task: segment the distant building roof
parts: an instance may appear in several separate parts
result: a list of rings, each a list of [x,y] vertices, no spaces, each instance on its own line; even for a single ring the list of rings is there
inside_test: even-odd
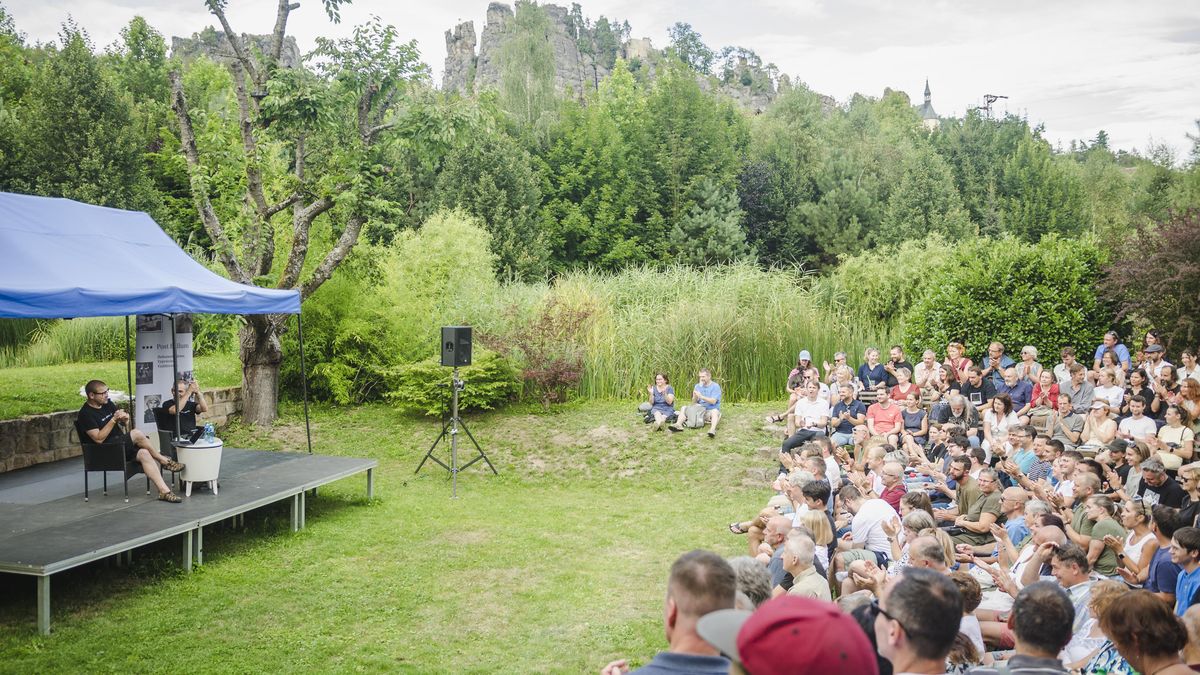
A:
[[[923,120],[937,120],[938,116],[934,110],[931,101],[931,93],[928,80],[927,78],[924,93],[924,102],[922,106],[920,106],[919,111]]]

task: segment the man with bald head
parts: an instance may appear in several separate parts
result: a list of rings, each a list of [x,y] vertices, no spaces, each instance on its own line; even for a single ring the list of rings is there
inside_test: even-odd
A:
[[[786,574],[782,559],[784,547],[788,534],[792,527],[792,519],[786,516],[779,515],[769,519],[765,528],[763,547],[770,549],[770,554],[767,558],[767,569],[771,576],[771,587],[774,588],[780,584]],[[765,549],[760,555],[760,561],[766,554]]]

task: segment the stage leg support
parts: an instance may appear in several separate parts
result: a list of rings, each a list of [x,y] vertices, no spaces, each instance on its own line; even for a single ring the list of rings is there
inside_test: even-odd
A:
[[[37,577],[37,610],[38,632],[42,635],[50,635],[50,576],[46,575]]]
[[[185,572],[191,574],[193,567],[193,531],[184,532],[183,541],[183,568]]]
[[[373,468],[368,468],[366,472],[367,480],[367,494],[368,500],[373,499],[374,487],[374,478],[373,474],[374,470]]]

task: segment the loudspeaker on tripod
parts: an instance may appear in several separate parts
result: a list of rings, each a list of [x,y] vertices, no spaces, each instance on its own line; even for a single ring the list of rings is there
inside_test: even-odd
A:
[[[441,365],[455,367],[471,365],[472,357],[472,328],[468,326],[443,326],[441,330]]]

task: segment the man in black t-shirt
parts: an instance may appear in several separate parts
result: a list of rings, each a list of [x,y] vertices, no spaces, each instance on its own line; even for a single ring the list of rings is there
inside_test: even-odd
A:
[[[126,461],[136,461],[141,464],[145,475],[157,486],[160,500],[177,503],[183,500],[173,493],[162,478],[160,466],[171,471],[183,470],[184,466],[162,455],[153,448],[145,434],[135,428],[126,433],[120,425],[129,421],[129,413],[119,409],[109,400],[108,387],[103,381],[93,380],[86,384],[87,401],[79,411],[78,418],[80,429],[92,443],[123,445]]]
[[[972,366],[968,371],[966,381],[961,383],[959,393],[982,415],[988,407],[989,402],[995,395],[995,388],[990,378],[984,378],[980,366]]]
[[[886,383],[888,387],[893,387],[897,386],[898,382],[896,374],[901,368],[907,368],[911,376],[914,372],[914,366],[910,363],[906,361],[902,347],[898,345],[893,345],[890,350],[890,359],[884,366],[886,373]]]
[[[1164,465],[1156,456],[1142,462],[1140,466],[1142,473],[1142,480],[1137,492],[1137,497],[1144,501],[1153,505],[1159,504],[1180,509],[1188,498],[1186,491],[1172,478],[1167,475]]]
[[[168,425],[163,431],[175,432],[174,419],[176,411],[176,400],[182,400],[179,429],[180,433],[185,435],[197,426],[197,414],[206,412],[207,408],[203,398],[200,394],[198,382],[194,379],[189,383],[183,380],[179,380],[175,383],[171,398],[162,403],[159,410],[163,413],[159,418]]]

